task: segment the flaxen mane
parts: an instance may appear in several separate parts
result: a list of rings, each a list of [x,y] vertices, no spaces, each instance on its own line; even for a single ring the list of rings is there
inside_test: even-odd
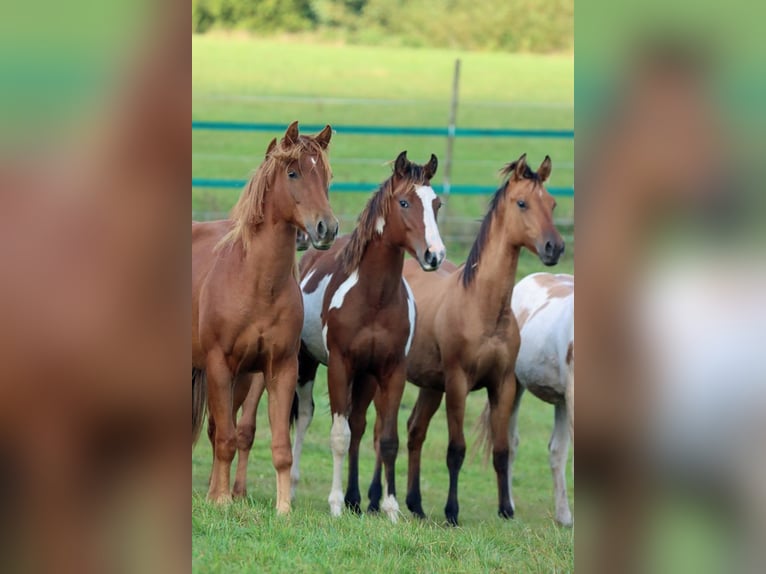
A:
[[[233,227],[221,240],[216,247],[219,248],[241,239],[243,248],[245,251],[254,232],[263,220],[264,216],[263,210],[264,199],[275,174],[278,168],[305,155],[312,155],[318,158],[317,169],[324,169],[329,182],[330,176],[329,162],[325,152],[320,145],[314,138],[306,136],[300,136],[295,144],[287,145],[284,139],[277,143],[251,177],[229,215],[229,219],[233,221]]]
[[[475,276],[480,258],[489,236],[491,224],[495,214],[503,198],[507,189],[512,175],[517,166],[518,161],[514,161],[503,167],[500,171],[501,175],[506,178],[500,187],[496,191],[491,200],[489,209],[482,222],[479,232],[466,261],[462,274],[462,283],[466,289],[472,282]],[[522,178],[540,182],[540,179],[537,173],[533,171],[525,163],[525,169]]]
[[[390,200],[394,194],[393,182],[394,174],[391,175],[371,197],[358,219],[358,223],[352,234],[348,243],[337,255],[341,262],[344,273],[351,274],[359,265],[367,246],[377,233],[376,228],[377,221],[381,217],[385,220],[389,214]],[[407,167],[406,179],[416,184],[424,183],[426,179],[423,166],[411,163]]]

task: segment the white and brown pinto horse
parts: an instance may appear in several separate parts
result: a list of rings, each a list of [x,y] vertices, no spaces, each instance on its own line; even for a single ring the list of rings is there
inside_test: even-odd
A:
[[[429,184],[438,167],[435,155],[423,166],[411,163],[403,151],[395,161],[393,173],[371,197],[351,235],[339,239],[326,254],[310,249],[300,262],[301,286],[305,308],[296,413],[297,419],[292,472],[293,486],[298,482],[302,442],[313,413],[312,390],[318,363],[327,364],[330,406],[333,419],[330,444],[334,463],[332,486],[328,500],[332,516],[340,515],[344,504],[358,513],[361,499],[358,484],[358,460],[359,444],[366,426],[366,411],[376,392],[380,423],[379,452],[386,470],[387,492],[382,508],[393,521],[397,520],[398,506],[395,495],[394,465],[398,449],[397,419],[406,377],[406,357],[411,345],[415,323],[414,299],[402,276],[405,250],[415,257],[418,269],[436,271],[445,256],[445,249],[437,227],[436,218],[441,202]],[[349,479],[345,499],[342,490],[342,466],[347,451],[349,455]]]
[[[514,508],[512,493],[512,470],[518,447],[518,413],[523,390],[527,390],[540,399],[554,405],[554,426],[549,445],[549,460],[554,484],[555,520],[566,527],[573,523],[567,495],[565,471],[574,420],[574,276],[566,274],[535,273],[524,278],[515,286],[511,306],[520,328],[521,342],[515,370],[519,388],[511,416],[508,433],[510,442],[510,451],[508,477],[511,503]],[[486,407],[481,420],[485,437],[489,438],[488,411]]]
[[[520,342],[518,326],[509,305],[513,289],[520,250],[524,246],[538,255],[545,265],[555,265],[564,249],[564,243],[553,222],[552,216],[555,202],[543,185],[551,173],[551,160],[547,156],[536,173],[526,165],[526,154],[502,170],[508,177],[495,194],[467,260],[460,269],[447,262],[437,274],[417,274],[413,266],[405,265],[404,274],[413,291],[417,306],[417,324],[412,348],[408,356],[407,378],[421,389],[408,423],[408,443],[409,457],[407,506],[417,517],[424,517],[420,491],[420,456],[429,423],[445,393],[449,438],[447,464],[449,472],[449,491],[445,512],[449,524],[456,525],[458,521],[458,475],[465,456],[466,445],[463,428],[467,392],[485,388],[489,398],[493,461],[497,479],[500,517],[513,517],[508,484],[508,464],[509,454],[508,425],[517,390],[514,369]]]
[[[296,228],[306,231],[315,247],[329,248],[337,234],[338,223],[329,205],[328,194],[330,171],[326,150],[331,138],[330,125],[315,136],[299,136],[297,122],[292,122],[279,143],[273,139],[267,150],[266,157],[245,188],[232,211],[230,220],[192,224],[192,431],[194,443],[199,433],[206,401],[214,428],[214,458],[208,498],[218,504],[231,501],[230,468],[235,453],[236,439],[232,409],[234,385],[249,385],[253,373],[262,372],[269,395],[269,411],[272,434],[272,460],[277,473],[277,511],[284,514],[290,510],[290,469],[292,461],[289,432],[289,414],[296,383],[303,309],[295,271]]]

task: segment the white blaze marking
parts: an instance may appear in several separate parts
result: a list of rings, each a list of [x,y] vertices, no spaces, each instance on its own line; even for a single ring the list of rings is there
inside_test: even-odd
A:
[[[444,245],[440,236],[436,221],[434,215],[433,206],[433,202],[437,195],[430,186],[418,186],[415,190],[416,194],[420,197],[423,205],[423,214],[425,230],[425,238],[429,249],[434,252],[438,253],[445,250]]]
[[[301,287],[304,305],[304,319],[301,337],[308,350],[314,358],[326,364],[328,359],[328,352],[326,342],[326,333],[323,327],[321,318],[323,301],[327,286],[332,278],[332,273],[322,278],[314,291],[308,294],[303,291],[316,270],[314,268],[301,282]]]
[[[314,167],[317,163],[316,159],[313,157],[309,158],[311,159],[312,165],[314,165]]]
[[[381,215],[376,221],[375,229],[378,234],[382,234],[384,230],[385,224],[385,220]]]
[[[344,459],[350,444],[350,428],[346,417],[339,414],[333,414],[333,422],[331,430],[330,445],[333,457],[333,474],[332,485],[328,501],[332,516],[340,516],[344,502],[344,497],[342,489],[342,472]]]
[[[407,293],[408,315],[410,330],[405,349],[405,357],[409,353],[414,335],[416,319],[416,309],[414,296],[409,285],[405,279],[402,279]]]

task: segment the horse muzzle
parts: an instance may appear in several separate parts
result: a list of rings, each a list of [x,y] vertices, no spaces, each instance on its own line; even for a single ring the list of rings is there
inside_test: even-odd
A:
[[[306,226],[307,232],[312,245],[317,249],[322,250],[326,250],[330,248],[334,241],[338,233],[339,225],[337,218],[332,217],[330,218],[319,218],[314,224]]]
[[[437,270],[446,257],[446,249],[442,246],[432,246],[425,250],[422,256],[418,258],[421,268],[425,271],[432,271]]]
[[[563,240],[559,239],[555,241],[546,240],[542,248],[538,247],[538,255],[543,264],[547,266],[552,266],[558,263],[560,257],[563,253],[565,249],[565,244]]]

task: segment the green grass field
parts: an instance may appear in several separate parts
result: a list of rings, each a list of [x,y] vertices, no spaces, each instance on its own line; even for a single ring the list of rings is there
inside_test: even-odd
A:
[[[403,519],[395,526],[382,517],[345,515],[331,520],[327,503],[332,470],[329,442],[330,421],[324,368],[320,368],[315,393],[316,413],[304,447],[301,484],[292,516],[280,519],[274,514],[275,480],[270,455],[265,399],[260,406],[256,441],[250,461],[249,499],[220,510],[204,501],[212,455],[205,437],[192,453],[193,565],[194,572],[362,572],[564,572],[573,570],[573,532],[554,525],[552,483],[547,460],[547,444],[553,421],[552,407],[526,395],[521,410],[521,445],[514,472],[515,519],[506,522],[497,517],[494,471],[479,456],[466,458],[460,481],[461,528],[443,527],[448,477],[445,463],[447,440],[444,406],[434,418],[424,450],[422,478],[423,503],[430,520],[424,523],[410,519],[404,503],[406,487],[406,422],[417,393],[408,385],[399,418],[400,454],[397,463],[397,484]],[[308,123],[443,126],[447,124],[453,61],[460,56],[462,64],[458,125],[466,127],[572,128],[573,62],[572,56],[542,56],[308,44],[215,35],[193,38],[193,119],[288,123],[295,119]],[[534,166],[548,153],[554,159],[552,186],[572,186],[574,143],[566,140],[468,139],[456,140],[453,184],[498,185],[497,169],[526,151]],[[446,145],[443,138],[334,136],[330,155],[335,181],[381,182],[391,169],[384,164],[405,148],[413,161],[425,161],[432,151],[443,161]],[[270,139],[280,134],[193,131],[193,177],[245,178],[257,165]],[[439,218],[443,236],[448,237],[448,257],[457,263],[465,258],[477,221],[485,214],[488,196],[451,196],[448,201],[446,221]],[[211,217],[228,211],[239,190],[197,189],[192,190],[194,217]],[[356,193],[331,193],[331,202],[348,232],[368,196]],[[370,429],[362,443],[360,466],[361,490],[365,498],[372,462],[372,412],[368,414]],[[484,405],[485,393],[469,396],[466,415],[469,450],[474,442],[472,426]],[[525,252],[520,262],[518,277],[543,268],[536,258]],[[575,206],[570,198],[558,198],[557,217],[573,219]],[[567,254],[554,270],[573,271],[571,240]],[[340,99],[376,98],[387,101],[373,105],[346,102]],[[302,100],[317,96],[336,99],[319,103]],[[569,468],[570,498],[573,481]],[[441,183],[442,168],[434,183]]]

